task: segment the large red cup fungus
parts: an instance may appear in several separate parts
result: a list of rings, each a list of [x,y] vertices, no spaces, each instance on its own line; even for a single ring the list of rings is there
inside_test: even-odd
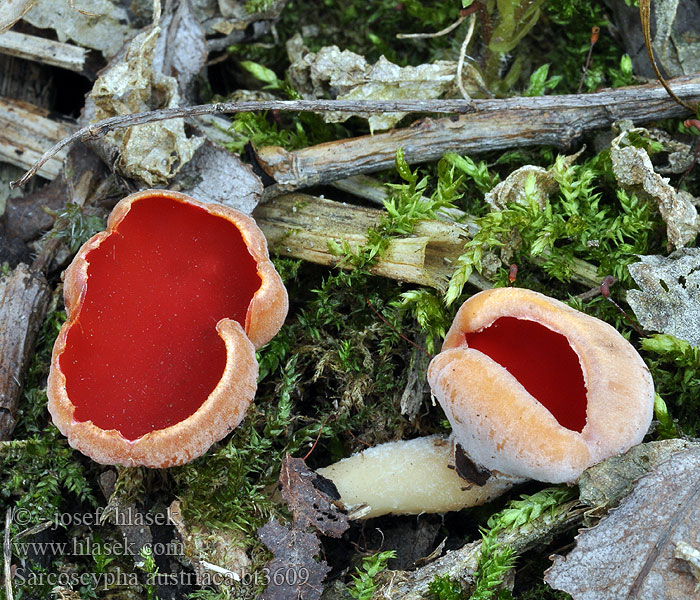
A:
[[[48,384],[49,409],[56,425],[74,447],[100,463],[165,467],[186,463],[203,453],[240,423],[256,391],[258,367],[254,350],[273,338],[286,317],[288,302],[286,291],[268,255],[265,237],[251,218],[225,206],[201,203],[181,193],[151,189],[131,195],[118,203],[110,216],[107,230],[94,236],[80,249],[64,276],[64,298],[68,317],[55,342]]]
[[[456,439],[473,462],[488,469],[549,482],[572,482],[587,468],[603,459],[623,452],[642,441],[653,415],[654,386],[649,371],[636,351],[613,327],[542,294],[520,288],[500,288],[479,293],[467,300],[459,310],[445,339],[442,351],[430,364],[428,377],[431,388],[450,420]]]

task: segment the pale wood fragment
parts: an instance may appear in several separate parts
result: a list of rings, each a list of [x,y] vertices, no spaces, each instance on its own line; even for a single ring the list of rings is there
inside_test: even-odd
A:
[[[84,72],[89,51],[81,47],[40,37],[12,31],[0,34],[0,53],[45,64],[62,68],[80,73]]]
[[[77,127],[69,122],[57,121],[48,117],[49,111],[32,104],[8,98],[0,98],[0,160],[22,168],[28,168],[40,158],[45,149],[50,147],[59,140],[71,134]],[[39,170],[39,175],[49,179],[54,179],[60,171],[63,159],[67,153],[67,148],[62,150],[46,162]]]
[[[360,207],[303,194],[287,194],[260,205],[254,210],[253,215],[267,238],[271,251],[323,265],[349,267],[329,248],[329,242],[347,243],[354,252],[367,243],[367,229],[378,226],[383,212],[377,209]],[[448,223],[440,221],[421,221],[416,226],[413,236],[391,240],[387,251],[372,269],[373,273],[390,278],[432,287],[444,292],[454,269],[454,262],[462,252],[468,233],[466,226],[456,223]],[[487,289],[493,286],[477,272],[470,277],[469,282],[480,289]]]

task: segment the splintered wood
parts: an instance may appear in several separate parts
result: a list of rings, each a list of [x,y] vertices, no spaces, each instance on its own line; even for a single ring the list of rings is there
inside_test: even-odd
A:
[[[77,128],[70,123],[54,120],[48,117],[49,111],[26,102],[5,98],[0,98],[0,161],[7,162],[21,168],[28,168],[38,160],[47,148],[53,146],[56,142],[72,133]],[[54,179],[60,171],[63,159],[68,152],[68,148],[64,148],[44,164],[39,170],[38,174],[48,179]]]
[[[367,243],[367,229],[379,226],[383,211],[355,206],[302,194],[288,194],[274,199],[257,207],[253,215],[266,236],[272,252],[303,259],[319,264],[349,267],[329,246],[329,241],[335,241],[339,246],[346,242],[352,251],[356,251]],[[454,262],[462,253],[468,234],[466,225],[436,221],[422,221],[417,224],[413,236],[392,240],[387,251],[372,268],[372,273],[398,280],[425,285],[444,291],[454,270]],[[469,281],[482,290],[493,286],[476,273]]]

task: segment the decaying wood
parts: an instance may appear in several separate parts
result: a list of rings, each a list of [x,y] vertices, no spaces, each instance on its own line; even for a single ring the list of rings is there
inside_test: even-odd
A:
[[[0,281],[0,441],[9,439],[15,426],[15,416],[20,397],[24,367],[32,353],[38,332],[48,307],[51,291],[43,276],[32,271],[25,264],[20,264],[11,274]]]
[[[11,31],[0,34],[0,53],[70,70],[83,74],[88,75],[88,61],[89,51],[85,48],[40,37]]]
[[[379,225],[383,212],[377,209],[360,207],[302,194],[286,194],[257,207],[252,214],[264,233],[273,252],[324,265],[348,266],[329,247],[329,241],[334,241],[341,245],[346,242],[354,252],[367,243],[367,229]],[[462,253],[468,234],[466,226],[455,223],[447,223],[440,221],[421,221],[417,225],[413,236],[392,240],[386,253],[372,269],[373,273],[394,279],[429,286],[444,291],[454,270],[454,261]],[[485,279],[475,272],[468,281],[479,289],[487,289],[493,286]]]
[[[46,149],[74,131],[76,127],[68,122],[59,122],[48,117],[49,111],[28,103],[7,98],[0,98],[0,160],[24,168],[28,168],[38,160]],[[54,179],[60,171],[63,159],[67,153],[67,148],[48,159],[39,170],[38,174],[49,179]]]
[[[436,160],[448,152],[471,154],[508,148],[543,145],[566,148],[584,133],[609,126],[617,120],[629,119],[636,123],[686,115],[687,109],[677,104],[659,84],[609,90],[588,94],[473,100],[474,111],[464,115],[435,119],[424,119],[407,128],[392,130],[384,133],[325,143],[291,152],[278,147],[265,147],[258,149],[258,158],[264,169],[278,184],[265,191],[268,196],[318,184],[322,184],[360,174],[392,168],[397,148],[402,148],[407,161],[412,164]],[[687,101],[697,103],[700,98],[700,77],[676,78],[669,83],[676,94]]]

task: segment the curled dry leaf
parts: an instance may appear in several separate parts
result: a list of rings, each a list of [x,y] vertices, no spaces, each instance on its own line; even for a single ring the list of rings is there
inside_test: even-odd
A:
[[[325,561],[318,562],[313,558],[320,553],[320,541],[316,535],[296,528],[289,529],[273,518],[258,530],[258,535],[267,548],[274,553],[274,558],[267,566],[268,584],[263,596],[263,600],[318,600],[323,590],[322,582],[330,569]]]
[[[556,556],[553,565],[545,574],[545,581],[554,588],[565,591],[573,596],[574,600],[599,600],[603,598],[637,598],[641,600],[687,600],[696,596],[697,582],[686,561],[674,556],[679,543],[684,543],[694,548],[700,547],[700,448],[696,447],[676,454],[638,482],[633,491],[620,505],[595,527],[578,534],[576,547],[566,557]]]
[[[390,62],[383,56],[372,66],[362,56],[347,50],[342,51],[336,46],[325,47],[315,53],[310,53],[304,48],[301,36],[297,35],[286,44],[291,63],[289,73],[292,83],[304,99],[323,98],[330,92],[339,100],[381,100],[404,99],[419,100],[440,98],[453,86],[456,70],[456,63],[452,61],[437,61],[430,64],[402,67]],[[360,116],[368,119],[372,131],[390,129],[403,117],[406,113],[389,113],[369,115],[365,113],[325,113],[326,122],[342,122],[353,116]],[[465,82],[467,90],[471,93],[475,85]]]
[[[546,169],[537,166],[527,165],[515,170],[503,181],[499,183],[485,195],[484,199],[490,205],[492,210],[502,211],[511,203],[526,204],[526,192],[534,194],[541,209],[545,208],[551,195],[557,192],[559,188],[555,176],[555,169],[565,169],[574,163],[585,149],[585,145],[576,154],[560,157],[553,167]]]
[[[333,503],[341,498],[337,490],[331,481],[322,477],[307,467],[303,459],[296,458],[286,455],[282,463],[280,477],[281,495],[288,504],[293,514],[295,527],[302,529],[312,527],[324,535],[339,538],[349,526],[347,516]]]
[[[669,242],[676,248],[684,246],[694,238],[700,229],[700,218],[694,205],[696,199],[685,191],[675,189],[668,183],[668,179],[662,177],[655,172],[650,157],[645,149],[632,146],[629,135],[635,134],[645,136],[646,130],[637,128],[624,131],[611,142],[610,153],[614,175],[621,186],[634,192],[641,197],[652,201],[657,204],[662,217],[666,223]]]
[[[700,346],[700,248],[681,248],[667,257],[653,255],[640,257],[640,262],[629,265],[628,270],[641,290],[628,290],[627,300],[643,328],[653,331],[672,335],[688,342],[694,346]]]
[[[152,68],[156,44],[160,29],[156,26],[136,36],[129,45],[124,56],[117,56],[97,80],[86,101],[84,118],[91,121],[158,108],[175,107],[181,104],[176,79],[161,74]],[[124,176],[137,179],[152,187],[163,185],[191,159],[195,151],[203,143],[203,138],[187,138],[183,119],[169,119],[160,122],[148,123],[110,132],[95,143],[110,164],[114,164]]]

